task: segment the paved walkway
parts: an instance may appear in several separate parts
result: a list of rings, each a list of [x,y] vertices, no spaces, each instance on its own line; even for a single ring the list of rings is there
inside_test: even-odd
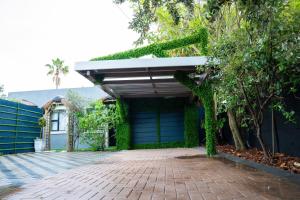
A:
[[[120,152],[99,161],[95,164],[88,165],[69,170],[59,174],[26,185],[18,192],[6,198],[15,200],[20,199],[90,199],[102,200],[107,199],[174,199],[211,200],[215,199],[219,200],[232,199],[250,200],[257,199],[269,200],[280,199],[300,199],[300,186],[263,172],[254,170],[246,167],[238,166],[231,162],[219,159],[206,158],[203,154],[203,149],[165,149],[161,150],[137,150]]]
[[[0,156],[0,195],[1,193],[1,188],[19,186],[33,181],[39,179],[49,176],[83,165],[95,163],[99,161],[112,154],[108,152],[101,153],[97,152],[74,152],[70,153],[64,152],[44,152],[42,153],[29,153],[10,155]]]

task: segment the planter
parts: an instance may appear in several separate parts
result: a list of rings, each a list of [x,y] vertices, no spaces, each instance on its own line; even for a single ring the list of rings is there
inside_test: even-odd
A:
[[[300,184],[300,174],[295,174],[288,171],[283,170],[272,166],[270,166],[252,161],[253,160],[247,160],[236,156],[231,154],[221,152],[217,154],[219,155],[218,156],[234,162],[237,163],[244,165],[260,170],[271,174],[278,177],[287,179],[298,184]]]
[[[43,139],[37,138],[34,140],[34,146],[35,152],[40,152],[44,151],[45,147],[45,143]]]

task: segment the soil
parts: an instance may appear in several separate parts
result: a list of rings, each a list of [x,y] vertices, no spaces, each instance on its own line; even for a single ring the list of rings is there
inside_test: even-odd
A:
[[[264,158],[263,152],[259,150],[256,148],[249,149],[242,151],[236,151],[234,146],[230,145],[225,145],[221,146],[217,146],[218,151],[234,155],[241,158],[254,161],[260,163],[279,168],[285,170],[289,171],[292,173],[300,174],[300,157],[294,157],[287,155],[283,153],[275,153],[274,157],[273,155],[271,159],[272,160],[267,161]]]

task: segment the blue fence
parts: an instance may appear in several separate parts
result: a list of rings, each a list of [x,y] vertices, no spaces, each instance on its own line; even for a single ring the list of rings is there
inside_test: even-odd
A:
[[[39,128],[38,121],[41,116],[42,118],[42,110],[36,107],[0,99],[0,154],[20,153],[25,152],[30,152],[34,151],[34,140],[36,137],[40,137],[41,131],[40,126]]]

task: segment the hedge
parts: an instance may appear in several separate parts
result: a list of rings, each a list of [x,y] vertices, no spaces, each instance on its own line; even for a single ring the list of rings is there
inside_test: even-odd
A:
[[[205,111],[205,124],[206,142],[206,146],[207,156],[211,156],[216,154],[216,134],[215,136],[216,128],[216,124],[214,111],[213,92],[211,84],[206,80],[200,85],[199,86],[196,82],[187,76],[189,75],[185,72],[177,71],[174,76],[177,80],[187,87],[191,89],[194,94],[200,98],[203,103]]]
[[[128,106],[124,101],[119,98],[117,98],[116,103],[116,112],[118,113],[119,117],[119,121],[116,126],[116,145],[118,150],[126,150],[131,148],[131,132],[129,119],[128,114],[129,111]]]
[[[108,60],[127,59],[132,58],[136,58],[152,54],[158,57],[168,57],[168,55],[166,51],[186,46],[193,44],[200,43],[201,45],[201,53],[206,56],[208,49],[207,51],[208,37],[208,32],[206,28],[201,28],[199,31],[192,35],[184,37],[180,39],[172,40],[172,41],[155,44],[151,44],[147,46],[138,48],[105,56],[91,59],[91,61]]]
[[[195,105],[186,105],[184,111],[184,130],[185,146],[188,147],[194,147],[199,145],[199,133],[198,122],[199,118],[197,106]]]

